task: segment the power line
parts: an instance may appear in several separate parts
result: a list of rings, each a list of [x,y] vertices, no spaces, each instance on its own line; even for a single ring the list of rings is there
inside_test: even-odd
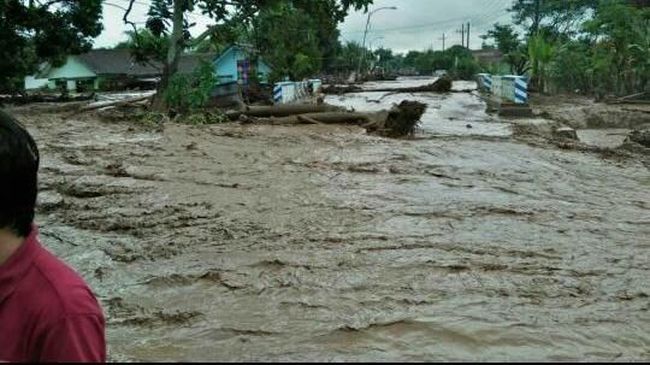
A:
[[[434,30],[439,30],[445,25],[469,20],[474,24],[482,25],[486,23],[490,23],[495,20],[509,14],[503,11],[506,9],[501,8],[489,14],[483,13],[473,16],[466,16],[454,18],[433,22],[414,25],[395,27],[388,28],[372,29],[372,32],[379,33],[383,33],[430,28]],[[344,31],[341,33],[350,34],[361,33],[364,31]]]

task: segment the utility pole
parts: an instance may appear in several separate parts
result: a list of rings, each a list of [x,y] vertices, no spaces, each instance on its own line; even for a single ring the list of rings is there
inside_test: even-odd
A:
[[[357,72],[355,79],[360,79],[362,64],[365,57],[365,47],[366,39],[369,28],[372,12],[368,12],[367,20],[363,37],[362,47],[361,52],[362,54],[359,60]]]
[[[456,30],[456,34],[461,34],[461,47],[462,45],[464,48],[465,34],[464,22],[462,25],[462,29],[460,30]]]
[[[533,34],[537,34],[539,30],[539,28],[541,21],[541,1],[543,0],[534,0],[535,2],[535,11],[533,23]]]
[[[470,22],[468,22],[467,25],[467,39],[466,46],[469,50],[470,48]]]
[[[447,34],[443,33],[442,38],[439,39],[442,40],[443,44],[442,51],[444,52],[446,49],[446,35]]]

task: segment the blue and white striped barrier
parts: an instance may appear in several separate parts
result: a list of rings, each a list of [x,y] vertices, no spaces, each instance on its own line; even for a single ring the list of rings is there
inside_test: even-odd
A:
[[[515,75],[506,75],[500,76],[485,74],[478,74],[479,83],[483,89],[489,92],[494,96],[498,97],[504,100],[518,104],[528,104],[528,82],[527,77]]]
[[[283,104],[292,103],[316,94],[320,88],[322,84],[321,80],[314,79],[309,81],[297,82],[279,82],[274,85],[273,94],[273,99],[275,104]]]
[[[515,87],[515,103],[522,104],[526,104],[528,101],[528,85],[527,80],[519,76],[514,79]]]
[[[273,93],[273,97],[274,103],[281,103],[283,99],[283,89],[281,85],[277,84],[274,86]]]
[[[487,93],[492,91],[492,75],[485,73],[480,73],[482,74],[478,74],[478,80],[480,88],[484,89]]]

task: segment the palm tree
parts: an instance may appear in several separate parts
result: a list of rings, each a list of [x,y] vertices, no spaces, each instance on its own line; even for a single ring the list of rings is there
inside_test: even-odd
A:
[[[529,61],[532,67],[531,73],[533,82],[539,87],[540,91],[545,92],[547,91],[546,77],[549,65],[553,59],[555,51],[555,46],[546,40],[541,34],[537,34],[529,39],[528,46],[528,51]]]

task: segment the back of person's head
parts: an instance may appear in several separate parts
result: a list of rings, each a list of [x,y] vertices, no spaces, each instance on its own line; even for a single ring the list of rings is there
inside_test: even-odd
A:
[[[0,229],[7,229],[21,237],[27,237],[30,233],[34,218],[37,193],[37,175],[40,159],[36,144],[25,128],[20,125],[16,120],[0,109]]]

